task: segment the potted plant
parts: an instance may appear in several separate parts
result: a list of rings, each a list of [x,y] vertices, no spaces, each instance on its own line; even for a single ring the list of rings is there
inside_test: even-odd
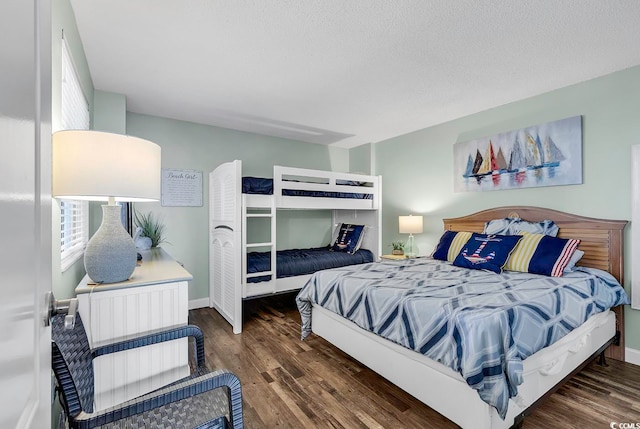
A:
[[[404,255],[404,246],[405,246],[404,242],[398,241],[396,241],[391,243],[392,249],[393,247],[392,254],[395,255]]]
[[[162,243],[169,243],[163,238],[163,234],[165,225],[160,219],[155,217],[152,212],[146,214],[135,212],[134,220],[137,227],[140,228],[140,237],[147,237],[150,241],[151,247],[156,247]]]

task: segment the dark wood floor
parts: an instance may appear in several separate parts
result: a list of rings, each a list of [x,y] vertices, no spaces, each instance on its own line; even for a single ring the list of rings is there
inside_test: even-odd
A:
[[[456,428],[456,425],[317,336],[300,341],[300,318],[294,303],[294,295],[284,295],[279,297],[250,301],[244,309],[249,315],[242,334],[234,335],[229,324],[213,309],[198,309],[190,312],[190,322],[201,327],[204,331],[207,363],[211,368],[226,368],[232,371],[241,379],[243,391],[245,427],[249,429],[276,428]],[[608,359],[606,367],[592,363],[551,396],[524,421],[525,429],[560,428],[609,428],[611,422],[640,422],[640,367]]]

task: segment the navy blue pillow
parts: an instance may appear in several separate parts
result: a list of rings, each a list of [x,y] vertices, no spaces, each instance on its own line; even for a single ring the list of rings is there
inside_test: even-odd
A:
[[[443,234],[439,242],[431,256],[435,259],[452,262],[457,256],[472,234],[471,232],[456,232],[447,230]]]
[[[503,267],[506,263],[511,253],[522,237],[520,236],[514,236],[483,234],[473,233],[470,239],[469,239],[453,262],[453,265],[472,269],[487,270],[497,273],[501,273]]]
[[[343,223],[339,229],[337,237],[330,250],[335,251],[343,251],[352,254],[358,250],[361,244],[364,234],[364,225],[347,224]]]

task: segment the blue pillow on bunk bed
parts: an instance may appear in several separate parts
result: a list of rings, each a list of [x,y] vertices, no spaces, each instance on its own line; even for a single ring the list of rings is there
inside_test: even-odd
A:
[[[258,194],[269,195],[273,194],[273,179],[269,178],[265,178],[246,176],[242,178],[242,193],[249,194]]]
[[[453,262],[453,265],[466,268],[492,271],[496,273],[501,273],[503,268],[516,245],[521,240],[522,236],[516,235],[498,235],[473,233],[471,237],[464,246]]]
[[[351,254],[355,253],[359,249],[363,239],[365,226],[363,225],[348,224],[342,223],[338,231],[337,236],[330,249],[332,251],[342,251]]]

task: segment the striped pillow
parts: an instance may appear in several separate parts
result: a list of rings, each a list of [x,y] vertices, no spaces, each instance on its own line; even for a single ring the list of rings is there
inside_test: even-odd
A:
[[[440,260],[452,262],[460,252],[462,248],[468,241],[472,234],[471,232],[465,232],[445,231],[442,236],[432,255],[432,258]]]
[[[524,236],[518,243],[511,255],[504,268],[505,270],[525,272],[556,277],[561,277],[564,270],[580,242],[578,239],[563,239],[541,234],[532,234],[524,231],[520,234]]]

